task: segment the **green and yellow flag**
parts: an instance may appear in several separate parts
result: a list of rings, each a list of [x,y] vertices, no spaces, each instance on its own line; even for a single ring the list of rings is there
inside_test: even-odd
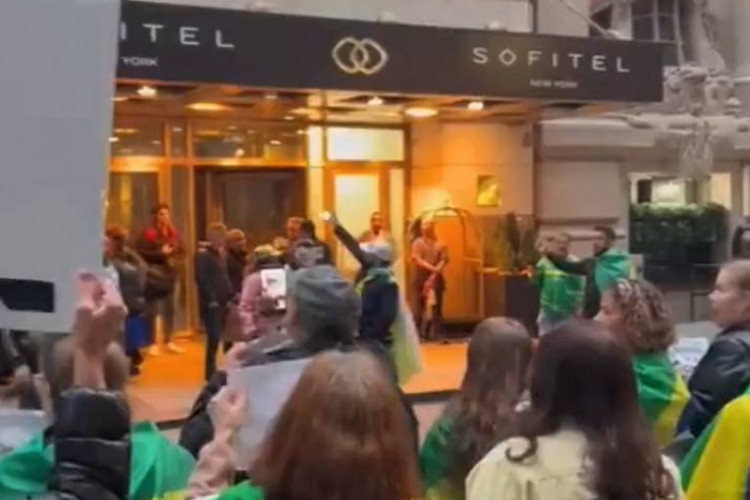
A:
[[[750,476],[750,387],[744,394],[725,406],[709,427],[705,429],[680,465],[683,488],[686,492],[686,500],[750,500],[750,488],[748,488]]]
[[[636,356],[633,362],[633,366],[636,377],[639,403],[646,417],[651,424],[659,444],[664,447],[674,439],[677,424],[681,414],[689,399],[689,392],[681,376],[673,367],[666,354],[649,354]]]
[[[129,500],[177,500],[183,498],[191,474],[195,466],[195,461],[187,451],[164,438],[152,422],[143,422],[133,425],[131,432],[131,467],[129,493]],[[24,446],[15,450],[0,460],[0,498],[5,499],[25,498],[43,496],[48,492],[48,487],[54,468],[54,448],[46,443],[43,435],[39,434]]]

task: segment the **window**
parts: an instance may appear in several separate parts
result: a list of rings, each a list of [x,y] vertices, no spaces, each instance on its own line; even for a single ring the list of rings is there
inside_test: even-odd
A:
[[[679,7],[678,0],[634,0],[631,7],[633,26],[633,39],[659,42],[663,42],[666,46],[664,62],[666,66],[679,66],[679,48],[678,43],[681,38],[678,33],[681,28],[681,19],[675,18],[675,7]]]

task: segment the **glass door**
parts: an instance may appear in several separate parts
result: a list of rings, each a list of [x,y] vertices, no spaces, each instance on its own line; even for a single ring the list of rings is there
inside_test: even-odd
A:
[[[260,244],[270,244],[277,236],[283,236],[286,219],[293,216],[304,216],[306,204],[305,172],[302,168],[276,169],[265,168],[235,169],[197,169],[195,198],[196,212],[196,232],[201,240],[205,238],[207,226],[214,222],[223,222],[229,229],[239,229],[246,233],[249,250]]]
[[[342,224],[350,233],[357,237],[370,228],[370,216],[375,212],[380,212],[387,224],[392,229],[390,222],[389,185],[389,178],[387,168],[364,166],[326,166],[327,179],[326,186],[329,193],[326,197],[326,209],[335,213]],[[354,278],[359,268],[359,264],[343,246],[335,242],[334,247],[335,264],[345,277]]]

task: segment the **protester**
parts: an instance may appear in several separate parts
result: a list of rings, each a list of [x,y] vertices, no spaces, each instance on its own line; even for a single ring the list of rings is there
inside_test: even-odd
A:
[[[722,330],[712,342],[708,350],[697,366],[689,382],[690,399],[680,419],[678,429],[681,433],[688,431],[697,438],[727,403],[742,394],[750,385],[750,304],[750,260],[739,260],[725,265],[718,274],[714,290],[709,297],[715,322]]]
[[[557,268],[544,254],[536,265],[534,275],[534,283],[538,291],[540,303],[540,313],[538,322],[540,334],[545,334],[558,325],[578,315],[581,311],[585,283],[583,278],[565,272]],[[576,261],[571,257],[569,252],[570,238],[566,232],[547,238],[543,247],[543,252],[554,255],[558,258]]]
[[[283,268],[281,254],[270,245],[262,245],[254,248],[250,272],[244,280],[240,301],[240,310],[243,332],[246,338],[256,338],[278,333],[282,330],[285,307],[281,307],[276,298],[267,296],[264,292],[262,278],[262,271]]]
[[[287,245],[291,245],[295,243],[300,237],[301,228],[303,223],[305,219],[301,217],[291,217],[286,221],[285,232],[285,237]]]
[[[38,373],[38,348],[30,338],[29,332],[14,330],[0,329],[0,386],[10,382],[12,385],[17,379],[22,378],[27,379],[31,374]]]
[[[362,300],[362,310],[359,323],[359,339],[367,346],[390,355],[399,383],[403,385],[413,376],[421,370],[421,355],[419,349],[418,333],[407,303],[400,295],[398,284],[391,267],[394,258],[393,249],[386,240],[360,244],[340,223],[334,214],[327,213],[325,219],[334,229],[334,233],[339,241],[355,258],[361,266],[356,276],[356,288]]]
[[[417,304],[415,315],[417,326],[424,339],[434,339],[442,335],[442,314],[443,298],[446,284],[443,272],[449,260],[447,247],[439,241],[436,233],[434,219],[422,219],[421,224],[421,235],[413,242],[411,250],[411,259],[416,268],[414,284],[414,293],[417,298]]]
[[[206,331],[205,378],[208,381],[215,371],[218,346],[222,338],[223,326],[228,304],[235,297],[227,270],[225,253],[226,227],[223,223],[214,223],[209,226],[207,233],[208,241],[200,243],[195,258],[195,276],[197,287],[200,316]]]
[[[36,436],[27,444],[0,460],[0,498],[48,497],[51,492],[60,500],[151,500],[161,499],[184,490],[194,462],[187,452],[172,444],[150,423],[130,424],[127,405],[121,392],[127,379],[127,361],[117,342],[125,312],[124,304],[113,283],[98,280],[87,274],[80,277],[77,285],[79,294],[72,334],[56,345],[53,362],[44,367],[45,376],[51,385],[45,395],[54,400],[44,408],[53,408],[51,428]]]
[[[520,429],[517,436],[497,445],[471,472],[467,481],[467,499],[472,500],[544,500],[643,499],[662,500],[680,498],[678,474],[670,460],[661,456],[656,442],[638,406],[636,384],[628,351],[614,336],[588,322],[568,322],[541,338],[533,360],[531,383],[531,405],[528,411],[519,417]]]
[[[219,500],[279,499],[292,500],[326,499],[389,500],[414,500],[420,496],[416,459],[412,447],[411,431],[403,417],[403,409],[399,395],[378,361],[369,354],[329,352],[315,357],[305,369],[260,448],[259,456],[250,467],[248,474],[251,479],[219,494]],[[224,405],[232,414],[220,420],[226,423],[217,429],[217,439],[223,439],[226,447],[237,428],[243,408],[241,404]],[[212,461],[211,457],[204,455],[202,461]],[[218,466],[227,472],[231,469]]]
[[[174,296],[177,278],[176,259],[183,253],[179,235],[176,229],[172,226],[169,206],[165,204],[160,204],[152,210],[152,225],[145,230],[138,239],[137,248],[138,252],[148,265],[148,269],[145,294],[146,302],[146,318],[148,330],[148,342],[152,345],[150,355],[161,355],[161,349],[156,342],[156,317],[161,315],[164,340],[167,350],[179,355],[185,351],[171,341],[174,327]]]
[[[370,221],[370,225],[369,229],[362,233],[358,239],[358,243],[371,244],[382,246],[389,246],[395,251],[395,241],[386,226],[384,218],[382,213],[378,211],[371,213]]]
[[[673,366],[668,355],[668,349],[674,343],[676,336],[671,315],[661,292],[648,282],[635,280],[621,280],[603,295],[600,312],[595,319],[617,336],[630,351],[637,385],[639,403],[644,414],[651,424],[660,446],[666,446],[673,441],[678,420],[689,398],[687,388],[681,376]]]
[[[594,228],[596,234],[593,245],[594,256],[577,262],[555,256],[552,252],[546,255],[554,266],[567,273],[576,274],[586,277],[583,312],[584,317],[591,319],[598,313],[602,294],[621,279],[626,279],[630,277],[631,270],[630,259],[627,254],[613,247],[616,239],[616,232],[609,226],[598,226]]]
[[[235,366],[255,366],[281,361],[307,358],[327,350],[349,350],[356,349],[355,333],[357,329],[360,309],[360,301],[353,287],[332,266],[315,266],[294,272],[292,278],[288,298],[287,328],[288,338],[281,341],[279,345],[256,350],[252,344],[238,344],[227,354]],[[207,410],[210,401],[226,383],[226,371],[218,371],[202,390],[181,432],[180,443],[196,457],[201,448],[213,438],[214,432]],[[404,400],[404,413],[414,429],[412,445],[416,450],[416,420],[409,404]],[[389,366],[388,360],[383,359],[384,366]]]
[[[455,396],[427,434],[420,453],[420,465],[426,500],[459,500],[465,498],[465,480],[472,468],[496,445],[512,434],[516,425],[516,410],[522,395],[526,388],[526,377],[532,351],[532,341],[524,326],[514,320],[503,318],[490,318],[480,323],[472,334],[467,357],[467,367],[459,394]]]
[[[234,296],[238,298],[242,291],[243,282],[245,277],[248,264],[247,242],[245,234],[242,230],[236,229],[232,229],[227,232],[226,237],[226,265]]]
[[[314,223],[308,219],[302,219],[300,225],[299,236],[289,247],[285,261],[293,270],[310,267],[318,265],[333,265],[332,253],[329,246],[324,242],[318,239]]]
[[[145,289],[147,270],[147,264],[137,253],[127,246],[127,231],[121,226],[112,225],[108,227],[105,234],[108,243],[105,250],[105,260],[111,263],[117,274],[117,284],[129,313],[125,321],[123,345],[126,354],[130,360],[130,369],[131,375],[138,375],[140,371],[140,366],[143,360],[140,350],[147,344],[147,327],[144,317],[146,301],[145,296]]]

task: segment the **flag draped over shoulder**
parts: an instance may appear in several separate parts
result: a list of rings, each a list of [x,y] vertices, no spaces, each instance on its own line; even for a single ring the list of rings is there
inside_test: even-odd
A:
[[[600,293],[603,293],[616,284],[618,280],[630,278],[631,272],[631,264],[629,255],[617,249],[611,249],[597,256],[595,260],[594,275],[594,281]]]
[[[420,469],[425,493],[424,500],[463,500],[465,496],[464,492],[460,485],[456,485],[451,475],[453,463],[453,422],[450,418],[443,416],[434,423],[426,436],[420,451]]]
[[[666,354],[649,354],[636,356],[633,361],[633,366],[636,378],[639,404],[646,417],[651,424],[659,444],[664,447],[671,442],[674,437],[679,418],[689,398],[689,392],[680,374],[675,370]]]
[[[750,387],[744,394],[725,406],[711,424],[704,430],[680,465],[680,471],[686,500],[745,500],[750,498],[750,424]]]
[[[191,474],[196,463],[187,451],[172,443],[162,436],[153,423],[144,422],[133,425],[131,432],[131,468],[128,500],[175,500],[183,498]],[[46,443],[43,435],[39,434],[24,446],[15,450],[0,461],[0,498],[6,499],[42,496],[48,492],[48,487],[54,468],[54,448]]]

